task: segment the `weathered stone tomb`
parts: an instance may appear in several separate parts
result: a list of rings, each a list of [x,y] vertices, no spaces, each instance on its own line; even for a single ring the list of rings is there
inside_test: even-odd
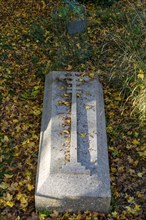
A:
[[[35,198],[35,204],[37,209],[44,209],[57,210],[61,212],[68,211],[80,211],[87,210],[103,212],[108,212],[110,205],[111,198],[107,142],[105,124],[105,119],[103,95],[101,84],[99,82],[97,77],[90,77],[86,74],[75,72],[59,72],[55,71],[49,73],[46,77],[42,120],[37,174]]]

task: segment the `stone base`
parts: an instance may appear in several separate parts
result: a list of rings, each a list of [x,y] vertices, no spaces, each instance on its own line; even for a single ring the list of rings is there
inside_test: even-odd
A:
[[[75,212],[88,210],[107,213],[109,209],[111,199],[110,190],[105,188],[106,186],[94,176],[80,175],[60,174],[56,174],[58,175],[50,175],[48,181],[43,184],[40,189],[39,188],[37,193],[36,191],[35,199],[36,203],[35,204],[37,209],[43,209],[56,210],[60,212],[72,211]]]

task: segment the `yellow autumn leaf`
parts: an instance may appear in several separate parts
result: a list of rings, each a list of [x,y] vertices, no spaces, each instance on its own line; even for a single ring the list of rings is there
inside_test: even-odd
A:
[[[85,109],[88,110],[92,108],[92,106],[90,105],[86,105]]]
[[[26,180],[23,181],[24,183],[26,181],[26,183],[28,179],[30,181],[32,175],[31,171],[27,170],[25,170]]]
[[[15,119],[13,119],[14,124],[15,123],[19,122],[19,120]]]
[[[90,78],[94,78],[95,76],[95,74],[94,73],[90,73],[89,76]]]
[[[80,133],[80,135],[83,139],[84,138],[86,137],[86,133]]]
[[[63,133],[69,134],[70,132],[67,130],[63,130]]]
[[[84,68],[85,66],[85,64],[81,64],[81,68]]]
[[[130,203],[134,203],[134,197],[130,197],[129,195],[128,202]]]
[[[65,93],[64,94],[63,93],[64,97],[69,97],[69,94]]]
[[[77,216],[77,220],[80,220],[82,218],[82,214],[80,213],[78,213]]]
[[[117,96],[119,97],[115,97],[116,102],[117,101],[120,101],[121,99],[121,97]]]
[[[13,197],[10,193],[7,192],[5,196],[4,197],[5,200],[7,201],[11,201]]]
[[[71,120],[68,119],[64,121],[68,124],[71,124]]]
[[[9,187],[9,190],[12,191],[19,190],[18,185],[18,183],[14,182],[13,181]]]
[[[63,105],[70,106],[70,103],[67,101],[61,100],[63,101],[59,100],[61,101],[58,101],[58,105]]]
[[[55,210],[54,210],[52,214],[49,215],[53,218],[57,218],[59,214],[59,212]]]
[[[146,150],[143,152],[138,152],[139,155],[144,158],[146,157]]]
[[[81,49],[81,47],[79,43],[76,44],[76,45],[78,49]]]
[[[135,145],[139,145],[141,143],[136,139],[135,139],[131,142]]]
[[[70,65],[69,64],[67,68],[68,72],[70,69],[71,71],[73,67]]]
[[[34,147],[36,144],[34,142],[30,142],[29,145],[29,147]]]
[[[0,188],[3,189],[7,189],[9,186],[7,183],[3,182],[0,184]]]
[[[46,4],[44,0],[41,1],[42,5],[42,9],[44,10],[46,6]]]
[[[32,113],[36,116],[40,115],[41,113],[41,111],[39,110],[34,110]]]
[[[120,173],[124,172],[125,167],[124,166],[120,166],[118,169],[118,172],[122,172]]]
[[[145,72],[141,69],[139,69],[139,74],[143,74]]]
[[[120,193],[116,191],[114,194],[116,197],[120,197],[121,194]]]
[[[8,136],[5,135],[4,137],[4,141],[7,142],[9,142],[9,140]]]
[[[87,210],[83,212],[87,215],[90,215],[91,214],[89,210]]]
[[[127,159],[129,163],[133,164],[134,160],[130,157],[132,156],[128,156]]]
[[[139,199],[143,199],[144,198],[144,194],[142,192],[138,191],[137,190],[136,194]]]
[[[119,214],[115,211],[111,213],[113,217],[119,216],[117,215]]]
[[[135,170],[133,169],[129,169],[129,171],[130,175],[131,175],[135,174]]]
[[[140,211],[141,208],[140,205],[135,204],[134,210],[137,212]]]
[[[21,197],[20,202],[22,208],[24,208],[28,206],[28,202],[26,197]]]
[[[27,187],[29,191],[33,190],[34,188],[34,186],[30,184],[27,184]]]
[[[26,160],[26,164],[30,166],[32,165],[31,162],[30,158],[27,158]]]
[[[16,199],[19,200],[20,200],[23,195],[24,194],[19,193],[16,195]]]
[[[0,199],[0,205],[5,204],[7,202],[3,199]]]
[[[114,167],[112,167],[111,170],[114,174],[115,173],[117,172],[117,169]]]
[[[23,182],[19,181],[19,185],[22,186],[23,184]]]
[[[141,173],[140,171],[137,175],[139,175],[137,176],[141,178],[143,175],[142,171]]]
[[[21,125],[17,125],[16,127],[16,131],[19,132],[20,132],[22,128],[21,129]]]
[[[7,206],[12,207],[16,204],[15,203],[11,201],[7,201],[6,204]]]
[[[82,78],[80,78],[79,81],[82,82],[85,80]]]
[[[139,69],[138,75],[137,75],[139,79],[142,79],[143,81],[144,77],[144,71],[141,69]]]
[[[112,126],[108,126],[107,129],[108,132],[112,132],[113,131],[113,127]]]
[[[20,154],[20,152],[16,152],[15,154],[14,152],[14,157],[18,157]]]
[[[133,213],[133,208],[132,208],[129,206],[125,206],[125,207],[129,213]]]
[[[4,176],[8,179],[12,178],[13,176],[13,174],[4,174]]]
[[[138,74],[138,78],[139,78],[143,80],[144,78],[144,74]]]

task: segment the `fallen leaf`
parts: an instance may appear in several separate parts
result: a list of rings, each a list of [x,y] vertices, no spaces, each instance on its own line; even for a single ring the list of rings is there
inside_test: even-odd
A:
[[[138,74],[138,78],[139,78],[143,80],[144,78],[144,74]]]
[[[30,184],[27,184],[27,187],[29,191],[33,190],[34,188],[34,186]]]
[[[85,138],[86,137],[86,133],[80,133],[81,138]]]
[[[70,69],[71,71],[73,67],[70,65],[69,64],[66,70],[70,71]]]
[[[136,139],[135,139],[131,142],[135,145],[139,145],[141,143]]]
[[[94,106],[88,105],[86,105],[85,109],[88,110],[92,108]]]
[[[3,181],[0,185],[0,188],[3,189],[7,189],[9,186],[10,185],[4,182]]]
[[[95,73],[90,73],[89,76],[90,78],[94,78],[95,77]]]
[[[8,179],[12,178],[13,176],[13,174],[4,174],[4,176]]]
[[[71,124],[71,120],[68,119],[64,121],[68,124]]]
[[[12,207],[16,204],[12,201],[7,201],[6,204],[7,206]]]
[[[144,173],[141,172],[137,173],[138,177],[140,177],[140,178],[144,175],[142,174]]]
[[[71,133],[67,130],[63,130],[63,133],[69,134]]]
[[[7,192],[4,197],[5,200],[7,201],[11,201],[13,197],[10,193]]]

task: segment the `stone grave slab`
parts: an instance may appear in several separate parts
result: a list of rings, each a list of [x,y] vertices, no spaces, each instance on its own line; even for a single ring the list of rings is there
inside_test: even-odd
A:
[[[36,209],[43,209],[56,210],[61,212],[70,211],[74,212],[87,210],[107,213],[110,207],[111,197],[109,170],[107,143],[105,124],[105,118],[103,94],[102,87],[98,80],[98,76],[90,78],[88,74],[76,72],[60,72],[54,71],[46,75],[42,121],[41,127],[39,153],[36,183],[35,202]]]

